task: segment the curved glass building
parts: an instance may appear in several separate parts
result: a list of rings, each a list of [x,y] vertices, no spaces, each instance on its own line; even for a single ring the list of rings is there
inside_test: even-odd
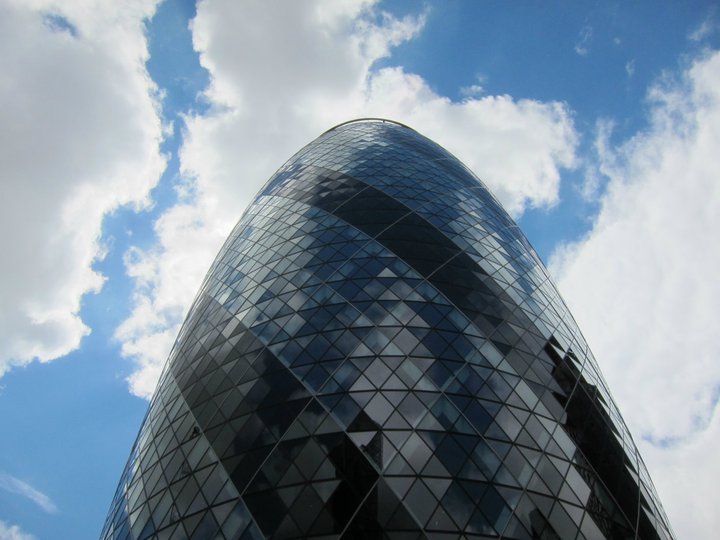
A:
[[[478,179],[448,152],[404,125],[370,118],[335,126],[297,153],[271,178],[237,224],[209,270],[175,344],[123,474],[102,534],[103,539],[421,538],[608,539],[669,540],[673,535],[641,458],[581,334],[541,262],[517,226]]]

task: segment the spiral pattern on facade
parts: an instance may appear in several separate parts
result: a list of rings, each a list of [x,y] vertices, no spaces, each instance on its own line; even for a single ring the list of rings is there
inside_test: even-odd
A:
[[[102,534],[102,539],[187,538],[366,538],[669,539],[673,536],[645,467],[585,341],[541,262],[519,229],[481,182],[451,154],[403,124],[368,118],[336,126],[297,153],[267,183],[232,232],[209,271],[177,339],[124,472]]]

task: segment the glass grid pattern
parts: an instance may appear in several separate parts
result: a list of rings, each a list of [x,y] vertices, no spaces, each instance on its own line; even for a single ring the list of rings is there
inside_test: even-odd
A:
[[[671,539],[672,532],[645,467],[584,339],[540,260],[519,229],[481,182],[451,154],[407,127],[387,121],[363,119],[335,127],[298,152],[268,182],[235,227],[209,271],[176,341],[116,492],[101,538],[105,539],[186,538],[364,538]]]

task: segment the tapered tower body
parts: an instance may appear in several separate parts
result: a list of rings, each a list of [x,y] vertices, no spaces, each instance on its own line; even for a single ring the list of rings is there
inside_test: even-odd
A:
[[[380,120],[360,120],[336,126],[300,151],[271,178],[237,224],[213,264],[179,334],[123,474],[102,535],[104,539],[177,538],[417,538],[670,539],[671,531],[642,461],[584,340],[539,258],[511,218],[476,177],[448,152],[404,125]]]

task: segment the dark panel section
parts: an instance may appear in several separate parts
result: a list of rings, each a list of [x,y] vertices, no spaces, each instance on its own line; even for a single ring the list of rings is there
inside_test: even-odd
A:
[[[338,424],[327,414],[318,402],[314,401],[297,418],[286,438],[275,447],[247,488],[243,497],[265,536],[279,538],[336,535],[342,532],[377,480],[378,473]]]
[[[190,340],[186,341],[178,357],[191,358],[186,353],[196,350],[192,360],[175,362],[171,367],[183,395],[198,423],[197,429],[205,435],[233,481],[237,490],[241,492],[278,441],[310,399],[309,394],[294,374],[267,349],[259,339],[212,298],[204,297],[199,302],[197,311],[206,315],[203,323],[209,322],[218,324],[207,331],[199,341],[209,345],[208,349]],[[198,325],[193,325],[191,331],[197,335],[201,333]]]
[[[639,511],[640,489],[630,471],[636,474],[634,466],[627,458],[611,419],[606,413],[602,397],[595,386],[587,382],[576,366],[577,360],[571,350],[561,356],[558,351],[559,345],[548,342],[544,350],[555,364],[553,375],[569,397],[562,395],[557,396],[567,412],[566,429],[588,462],[602,480],[605,487],[613,497],[625,519],[621,518],[618,512],[613,512],[613,504],[608,501],[601,503],[606,490],[594,483],[589,484],[595,488],[593,495],[598,502],[592,506],[595,520],[610,538],[629,538],[633,536],[634,523],[639,523],[643,539],[656,540],[659,536],[645,514]]]
[[[423,529],[415,520],[382,477],[380,478],[342,535],[342,539],[355,540],[394,538],[393,533],[399,538],[407,538],[426,539]]]

